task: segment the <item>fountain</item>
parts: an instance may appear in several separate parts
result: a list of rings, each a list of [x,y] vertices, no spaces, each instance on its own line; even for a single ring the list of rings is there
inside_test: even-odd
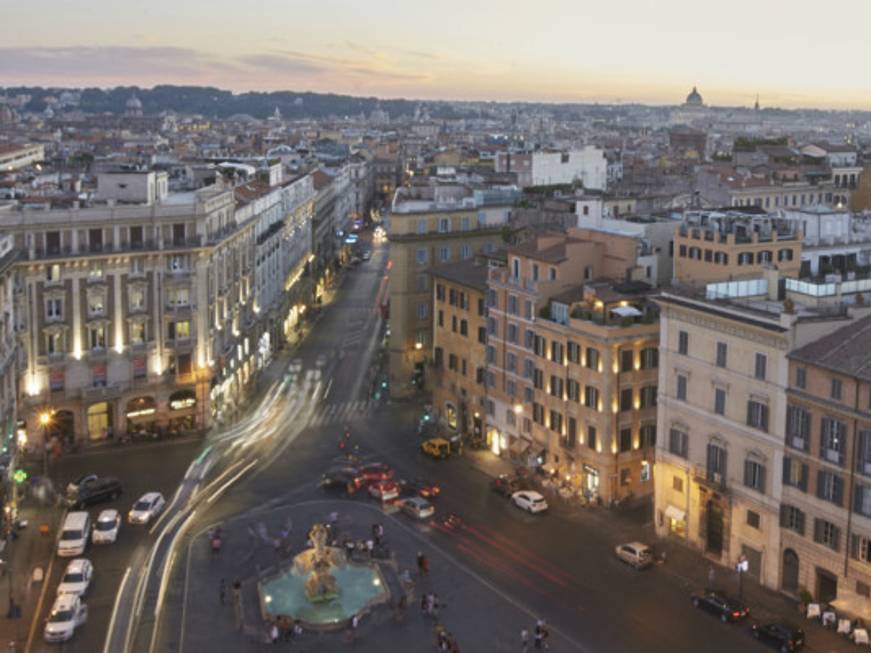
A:
[[[262,579],[258,587],[261,600],[261,608],[265,618],[288,617],[302,622],[304,627],[322,629],[340,626],[354,615],[369,607],[387,601],[389,594],[380,570],[375,563],[360,564],[348,560],[343,549],[328,545],[329,529],[322,524],[314,524],[308,534],[312,546],[296,555],[289,569],[280,570]]]

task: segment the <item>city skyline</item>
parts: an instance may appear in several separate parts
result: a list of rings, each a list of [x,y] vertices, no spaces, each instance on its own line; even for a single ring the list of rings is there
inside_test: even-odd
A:
[[[801,10],[805,2],[791,4],[788,13],[774,3],[736,2],[727,13],[703,17],[688,0],[670,0],[655,7],[633,2],[632,8],[569,3],[564,0],[549,0],[534,7],[502,3],[498,16],[486,6],[447,0],[437,8],[420,6],[398,12],[386,1],[360,5],[341,0],[287,4],[266,2],[259,13],[244,12],[227,0],[175,4],[165,1],[124,8],[125,21],[97,20],[93,17],[118,15],[118,7],[105,0],[85,0],[73,6],[39,1],[10,7],[0,33],[0,74],[7,85],[94,86],[177,84],[211,85],[234,90],[292,90],[420,99],[678,104],[694,84],[710,105],[752,106],[758,93],[762,106],[871,109],[871,91],[855,90],[867,49],[859,39],[845,39],[843,33],[819,30],[812,13]],[[857,2],[847,2],[858,24],[871,10]],[[820,53],[838,52],[837,66],[834,59]]]

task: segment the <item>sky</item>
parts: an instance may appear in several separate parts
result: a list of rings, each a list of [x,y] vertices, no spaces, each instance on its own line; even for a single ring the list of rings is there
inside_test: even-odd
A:
[[[702,0],[405,0],[136,0],[5,0],[0,30],[0,85],[100,86],[174,84],[210,85],[233,90],[287,90],[426,99],[439,99],[678,104],[695,84],[710,105],[752,106],[758,92],[762,106],[871,109],[871,89],[866,72],[871,46],[862,29],[871,22],[870,0],[840,0],[834,13],[823,9],[818,0],[732,0],[727,3]]]

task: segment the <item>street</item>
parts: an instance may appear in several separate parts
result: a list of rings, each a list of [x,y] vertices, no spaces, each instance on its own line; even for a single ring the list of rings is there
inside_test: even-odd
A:
[[[691,607],[690,592],[699,589],[669,571],[669,563],[640,573],[614,559],[613,546],[646,526],[646,515],[618,516],[605,510],[557,505],[541,516],[524,513],[489,488],[491,453],[474,451],[442,462],[423,457],[416,428],[422,403],[384,403],[369,396],[372,366],[383,329],[376,296],[382,290],[387,261],[386,247],[376,245],[371,259],[347,273],[333,303],[325,307],[302,344],[288,356],[248,413],[233,428],[215,431],[204,443],[156,445],[84,457],[78,470],[118,475],[128,488],[116,505],[123,513],[144,490],[162,490],[169,507],[154,527],[123,525],[118,544],[90,548],[88,555],[95,564],[96,584],[87,599],[91,616],[71,641],[60,646],[42,644],[40,629],[65,561],[55,558],[32,650],[97,651],[177,651],[258,651],[261,645],[257,637],[236,633],[231,616],[215,620],[213,612],[220,580],[237,568],[209,566],[204,534],[216,524],[225,524],[229,546],[243,548],[245,524],[257,519],[277,523],[286,515],[313,520],[311,506],[327,501],[319,515],[333,509],[356,515],[353,528],[366,527],[381,509],[362,492],[350,499],[326,494],[316,486],[322,472],[337,460],[344,424],[351,428],[350,444],[364,460],[389,463],[400,478],[425,478],[440,483],[443,492],[434,502],[438,514],[456,513],[463,521],[458,530],[418,525],[399,515],[383,515],[404,556],[401,565],[411,565],[415,548],[425,549],[435,562],[432,583],[451,600],[443,620],[461,644],[473,641],[480,651],[519,651],[519,632],[541,618],[551,626],[553,649],[597,652],[643,650],[656,652],[766,650],[750,638],[747,624],[725,625]],[[391,640],[394,624],[382,623],[357,644],[381,648]],[[427,651],[433,648],[423,621],[405,634]],[[273,563],[250,551],[238,557],[239,571]],[[319,637],[310,650],[339,650],[345,646],[338,635]],[[311,525],[295,521],[298,536]],[[238,560],[227,550],[227,561]]]

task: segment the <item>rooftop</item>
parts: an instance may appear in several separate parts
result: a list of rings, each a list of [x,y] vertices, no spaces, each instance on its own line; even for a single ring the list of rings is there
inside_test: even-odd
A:
[[[788,356],[793,359],[827,368],[834,371],[866,380],[871,380],[871,349],[867,346],[871,337],[871,315],[853,322],[812,343],[793,351]]]
[[[432,275],[455,283],[474,288],[483,292],[487,290],[488,266],[482,262],[479,262],[474,259],[469,259],[463,261],[435,266],[431,268]]]

